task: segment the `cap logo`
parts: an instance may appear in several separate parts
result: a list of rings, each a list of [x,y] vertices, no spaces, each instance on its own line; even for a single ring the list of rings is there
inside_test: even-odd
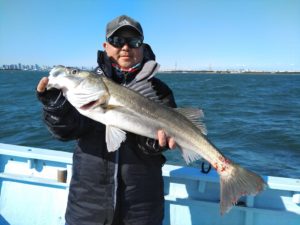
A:
[[[129,25],[130,24],[125,18],[124,20],[119,23],[119,24],[123,26],[124,25]]]

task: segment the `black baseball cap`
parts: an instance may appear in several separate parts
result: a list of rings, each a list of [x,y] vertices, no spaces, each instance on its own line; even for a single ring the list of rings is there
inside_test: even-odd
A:
[[[140,23],[130,17],[126,15],[122,15],[118,17],[109,22],[106,27],[106,39],[107,39],[113,35],[117,30],[126,26],[130,27],[137,31],[141,37],[145,37],[143,35],[143,30]]]

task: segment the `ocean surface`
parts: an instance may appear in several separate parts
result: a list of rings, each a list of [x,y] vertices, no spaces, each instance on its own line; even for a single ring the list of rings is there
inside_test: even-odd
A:
[[[179,107],[197,107],[203,109],[205,116],[204,121],[208,130],[208,138],[229,158],[247,168],[257,172],[262,175],[282,176],[294,178],[300,178],[300,75],[283,75],[207,74],[173,73],[175,74],[161,74],[157,76],[167,83],[172,89]],[[22,71],[0,71],[0,143],[12,144],[72,152],[75,142],[62,142],[54,139],[50,134],[42,121],[41,112],[41,105],[36,98],[35,91],[36,86],[41,77],[48,74],[44,72]],[[169,164],[186,165],[177,149],[165,153]],[[202,161],[198,161],[188,166],[200,167]]]

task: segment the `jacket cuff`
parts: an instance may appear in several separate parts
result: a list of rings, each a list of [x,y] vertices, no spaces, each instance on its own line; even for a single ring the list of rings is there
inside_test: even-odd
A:
[[[167,147],[160,147],[158,141],[154,139],[149,138],[140,136],[137,136],[138,146],[143,152],[144,154],[151,155],[156,155],[160,154],[168,149]]]
[[[39,100],[43,105],[44,112],[45,111],[55,115],[61,115],[67,112],[71,107],[71,105],[63,95],[61,91],[57,89],[52,89],[41,93],[42,92],[37,92],[37,97]]]

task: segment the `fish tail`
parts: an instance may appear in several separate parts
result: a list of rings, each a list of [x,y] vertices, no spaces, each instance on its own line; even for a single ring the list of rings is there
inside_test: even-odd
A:
[[[229,211],[233,205],[235,205],[240,197],[246,195],[255,195],[261,191],[266,188],[266,184],[262,178],[258,175],[237,165],[232,163],[230,166],[230,169],[225,172],[219,172],[220,176],[221,194],[220,192],[221,198],[220,206],[221,208],[221,215]]]

